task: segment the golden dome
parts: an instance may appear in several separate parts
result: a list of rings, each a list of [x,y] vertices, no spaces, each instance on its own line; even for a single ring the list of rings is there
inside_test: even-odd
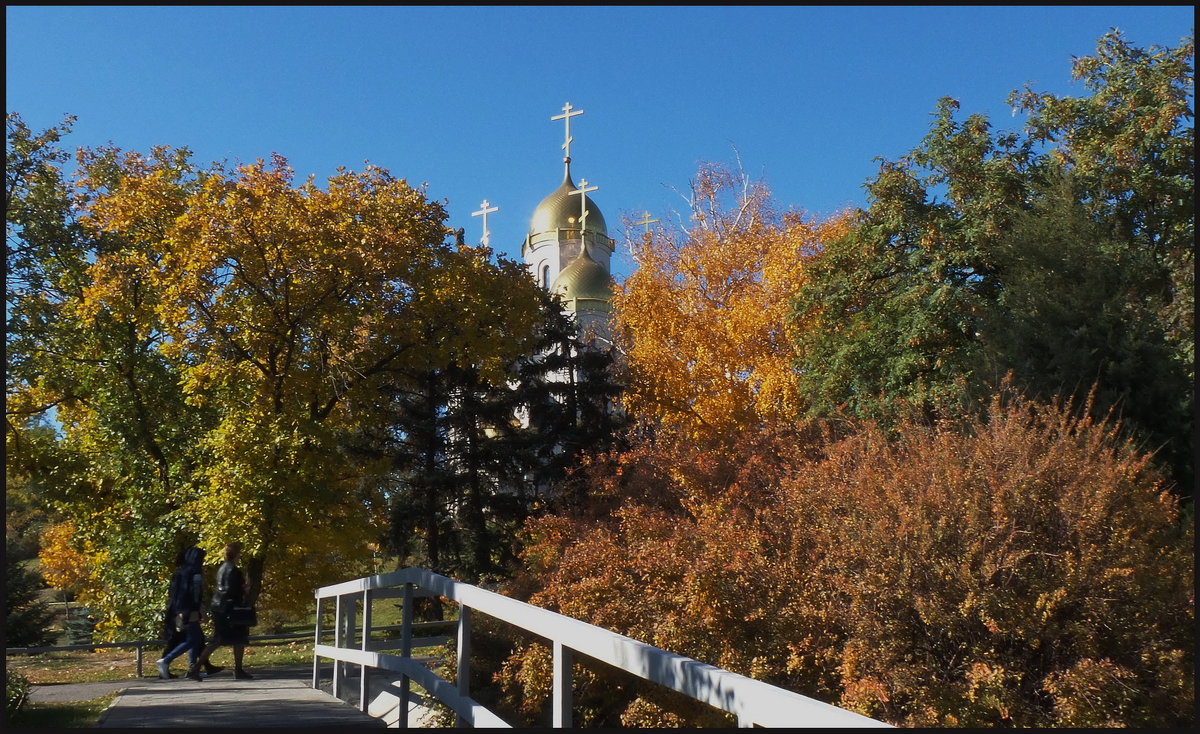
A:
[[[567,168],[561,185],[538,205],[531,218],[529,233],[533,235],[560,230],[579,230],[578,220],[580,215],[579,194],[569,193],[579,189],[570,178],[569,168]],[[599,208],[587,194],[583,194],[587,211],[586,231],[591,234],[597,234],[607,238],[606,222]]]
[[[562,297],[569,309],[573,311],[610,310],[614,284],[613,280],[603,265],[592,259],[585,249],[577,256],[557,275],[551,290]]]

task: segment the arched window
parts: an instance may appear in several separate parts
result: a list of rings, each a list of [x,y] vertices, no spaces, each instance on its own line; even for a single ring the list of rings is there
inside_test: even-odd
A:
[[[542,266],[541,285],[545,288],[549,288],[550,284],[549,281],[549,277],[550,269],[548,263]]]

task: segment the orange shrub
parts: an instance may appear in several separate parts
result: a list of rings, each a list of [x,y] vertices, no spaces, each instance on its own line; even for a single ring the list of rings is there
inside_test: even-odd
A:
[[[929,427],[907,424],[891,437],[868,425],[843,438],[783,431],[748,433],[719,453],[667,437],[595,463],[584,477],[600,503],[589,511],[550,516],[528,524],[534,602],[659,646],[897,724],[921,726],[1169,726],[1190,723],[1193,713],[1193,536],[1145,456],[1118,438],[1116,427],[1074,417],[1069,408],[996,398],[987,418]],[[620,696],[596,688],[602,673],[587,673],[578,683],[579,707],[596,709],[591,723],[669,725],[706,708],[625,683]],[[519,679],[523,659],[539,658],[528,651],[513,658],[498,677],[511,687]]]
[[[825,460],[785,484],[779,506],[782,521],[796,528],[791,552],[809,560],[809,576],[828,590],[846,630],[840,650],[841,704],[868,714],[907,725],[1034,726],[1179,725],[1192,717],[1194,591],[1191,528],[1181,524],[1174,494],[1167,492],[1146,457],[1118,438],[1116,427],[1076,418],[1064,407],[995,399],[988,419],[925,430],[908,424],[894,443],[870,429],[831,447]]]

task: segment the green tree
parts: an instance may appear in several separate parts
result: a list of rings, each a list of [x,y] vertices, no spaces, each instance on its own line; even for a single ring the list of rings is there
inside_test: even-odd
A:
[[[10,647],[31,647],[52,644],[56,636],[51,626],[55,613],[38,597],[45,585],[41,577],[27,566],[10,539],[6,538],[5,569],[5,646]]]
[[[565,315],[558,297],[542,292],[543,315],[535,351],[517,360],[511,367],[511,402],[522,414],[524,423],[510,425],[513,430],[506,437],[514,455],[521,458],[510,473],[525,478],[528,500],[542,503],[551,496],[561,497],[568,489],[562,482],[586,455],[604,451],[617,442],[628,420],[618,406],[626,384],[613,350],[592,344],[579,331],[574,319]]]
[[[389,544],[400,556],[458,578],[473,579],[506,573],[517,557],[516,533],[523,521],[560,490],[557,484],[582,453],[609,445],[621,420],[611,409],[619,389],[611,379],[609,353],[585,347],[559,301],[535,286],[522,266],[507,263],[494,292],[528,299],[540,305],[540,316],[524,353],[511,356],[501,379],[486,379],[476,367],[456,364],[410,376],[395,375],[384,387],[393,400],[387,430],[375,431],[369,441],[388,459],[391,521]]]
[[[800,391],[812,401],[811,416],[842,414],[893,421],[910,410],[930,418],[977,408],[1009,369],[1035,394],[1083,396],[1095,384],[1098,416],[1117,406],[1133,429],[1161,453],[1181,487],[1191,484],[1190,434],[1192,357],[1193,209],[1192,42],[1189,36],[1177,49],[1136,49],[1114,32],[1100,39],[1096,56],[1076,60],[1074,73],[1090,94],[1063,98],[1028,91],[1012,94],[1012,104],[1029,114],[1025,132],[994,134],[981,114],[955,121],[956,101],[942,99],[929,134],[916,149],[896,162],[885,162],[867,186],[870,202],[849,234],[826,245],[792,304],[796,330]]]
[[[961,123],[953,119],[959,103],[947,98],[940,101],[931,130],[919,147],[897,162],[883,162],[878,175],[866,185],[870,206],[857,213],[855,226],[845,236],[828,243],[810,267],[810,279],[801,285],[793,302],[793,320],[808,325],[796,330],[800,391],[812,401],[811,415],[843,414],[892,420],[909,411],[929,417],[955,414],[968,398],[964,389],[978,380],[979,328],[1001,287],[994,256],[995,245],[1028,195],[1031,144],[1009,135],[994,139],[987,119],[973,114]]]
[[[995,259],[1005,284],[981,325],[982,358],[985,374],[1010,374],[1027,392],[1047,400],[1056,395],[1080,395],[1094,383],[1093,405],[1097,411],[1117,410],[1151,450],[1173,470],[1182,487],[1190,486],[1191,383],[1187,367],[1177,356],[1161,300],[1153,295],[1166,272],[1151,249],[1133,245],[1108,223],[1091,216],[1071,173],[1049,182],[1028,211],[1019,213],[995,250]]]
[[[1095,55],[1074,60],[1072,74],[1090,94],[1078,97],[1050,95],[1026,88],[1009,98],[1015,108],[1029,113],[1027,129],[1030,140],[1046,149],[1043,183],[1048,196],[1063,190],[1057,186],[1059,168],[1068,171],[1076,208],[1070,219],[1058,218],[1072,237],[1088,236],[1095,242],[1090,252],[1064,247],[1063,255],[1094,270],[1101,259],[1111,275],[1099,286],[1111,288],[1108,300],[1086,295],[1096,323],[1082,328],[1093,349],[1081,379],[1094,375],[1100,390],[1096,405],[1102,411],[1116,405],[1129,422],[1173,469],[1175,478],[1189,495],[1195,478],[1192,439],[1195,325],[1194,136],[1194,35],[1190,34],[1175,48],[1134,46],[1115,30],[1100,38]],[[1046,246],[1031,241],[1028,222],[1012,247],[1035,263]],[[1077,282],[1055,284],[1079,299]],[[1047,233],[1046,241],[1055,244],[1064,240]],[[1046,211],[1063,211],[1052,203]],[[1011,307],[1000,318],[1013,317]]]
[[[1027,87],[1009,97],[1015,108],[1030,113],[1027,128],[1030,139],[1047,148],[1050,160],[1071,170],[1080,189],[1077,199],[1095,220],[1104,224],[1123,245],[1148,253],[1157,269],[1136,294],[1158,309],[1163,329],[1179,361],[1194,373],[1194,191],[1195,161],[1194,134],[1194,34],[1187,35],[1176,48],[1136,48],[1115,29],[1099,39],[1096,54],[1074,60],[1072,74],[1091,94],[1077,97],[1039,93]]]
[[[185,407],[177,367],[159,352],[163,337],[154,311],[155,295],[140,264],[149,255],[129,239],[90,232],[78,216],[89,204],[89,195],[75,195],[62,169],[69,157],[58,145],[72,120],[35,136],[15,113],[7,116],[7,315],[6,446],[41,495],[38,499],[77,521],[76,547],[93,543],[96,575],[82,597],[109,613],[100,623],[101,634],[147,634],[157,630],[158,599],[153,599],[154,579],[162,578],[186,520],[177,511],[191,483],[195,443],[206,414]],[[85,309],[101,260],[127,276],[109,294],[105,309]],[[178,159],[156,150],[164,169],[182,175]],[[50,441],[44,434],[48,419],[56,434]]]

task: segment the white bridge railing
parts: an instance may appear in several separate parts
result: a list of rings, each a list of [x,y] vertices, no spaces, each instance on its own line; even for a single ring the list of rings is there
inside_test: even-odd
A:
[[[506,727],[511,726],[471,698],[468,683],[472,612],[482,613],[549,640],[553,650],[552,724],[556,727],[571,727],[572,656],[577,652],[735,715],[740,727],[844,727],[889,726],[882,722],[759,681],[684,657],[572,618],[412,566],[396,572],[358,579],[318,589],[315,594],[317,607],[312,686],[319,687],[319,658],[334,660],[333,696],[343,696],[345,664],[361,665],[359,707],[367,712],[369,704],[369,667],[400,673],[400,727],[406,727],[411,679],[455,712],[460,725]],[[460,617],[457,623],[457,685],[449,683],[412,656],[413,649],[442,642],[445,638],[413,638],[413,632],[431,623],[413,625],[413,598],[420,596],[440,596],[460,604]],[[389,598],[403,598],[400,645],[394,640],[372,639],[371,601]],[[321,611],[323,600],[334,600],[334,645],[322,644]],[[378,651],[400,649],[399,655]]]

